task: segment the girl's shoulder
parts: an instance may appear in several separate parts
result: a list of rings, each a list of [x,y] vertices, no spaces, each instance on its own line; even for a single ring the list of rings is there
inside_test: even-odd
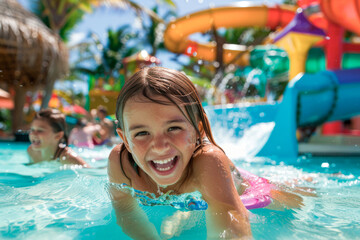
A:
[[[214,158],[221,157],[226,157],[226,155],[223,151],[222,149],[221,149],[217,146],[209,142],[205,144],[204,144],[198,148],[194,155],[194,158],[209,158],[216,157]]]
[[[222,165],[228,165],[230,160],[229,159],[222,149],[211,143],[208,143],[201,147],[195,154],[193,160],[193,165],[194,169],[198,169],[202,172],[204,168],[215,167]]]
[[[117,183],[125,183],[129,185],[130,183],[129,177],[131,180],[134,176],[135,177],[133,173],[134,171],[130,163],[127,150],[123,147],[123,143],[119,143],[121,144],[116,145],[111,151],[109,155],[108,162],[108,174],[110,182]]]
[[[192,175],[193,183],[196,189],[202,193],[205,200],[214,199],[225,199],[229,198],[229,195],[218,191],[221,189],[226,192],[232,193],[233,189],[232,188],[233,185],[229,184],[232,178],[231,171],[232,162],[222,150],[218,147],[212,144],[208,144],[200,149],[192,161]],[[221,196],[222,193],[225,196]]]
[[[123,143],[121,143],[117,145],[111,150],[108,159],[109,157],[109,162],[113,163],[111,164],[115,164],[119,163],[120,156],[121,150]]]

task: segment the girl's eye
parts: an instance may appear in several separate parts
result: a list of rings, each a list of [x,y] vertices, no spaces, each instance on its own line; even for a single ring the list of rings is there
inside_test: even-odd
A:
[[[172,127],[171,127],[167,130],[169,131],[173,131],[180,130],[183,128],[176,126]]]
[[[135,137],[148,135],[149,133],[145,131],[142,131],[137,133],[136,132]]]
[[[36,132],[41,133],[43,131],[41,130],[30,129],[31,134],[32,133]]]

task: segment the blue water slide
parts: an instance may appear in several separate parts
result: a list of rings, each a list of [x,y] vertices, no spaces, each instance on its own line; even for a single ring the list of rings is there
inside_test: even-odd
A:
[[[275,125],[268,139],[265,144],[257,154],[257,156],[279,157],[292,159],[296,159],[298,152],[298,143],[296,137],[296,131],[297,127],[316,126],[328,121],[340,120],[347,119],[360,114],[360,68],[354,69],[331,71],[324,71],[314,74],[300,74],[290,81],[284,93],[282,100],[273,104],[250,104],[234,105],[223,107],[206,107],[206,111],[210,116],[211,124],[216,125],[226,128],[235,136],[240,136],[245,128],[263,122],[274,122]]]

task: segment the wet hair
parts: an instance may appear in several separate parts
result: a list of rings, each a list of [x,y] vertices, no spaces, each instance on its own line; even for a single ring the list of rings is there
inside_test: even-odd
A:
[[[65,116],[62,112],[56,109],[47,108],[49,109],[44,109],[37,112],[34,118],[34,120],[39,120],[46,121],[51,127],[54,133],[57,133],[63,131],[64,133],[63,137],[59,142],[57,149],[54,155],[55,159],[59,157],[61,153],[65,148],[68,144],[67,125],[66,126]],[[64,146],[59,146],[62,144]]]
[[[153,102],[166,105],[173,104],[178,107],[183,114],[193,126],[200,137],[199,140],[200,146],[202,143],[202,137],[204,132],[209,141],[221,149],[215,142],[211,130],[209,121],[203,108],[195,86],[186,75],[178,71],[162,67],[146,67],[137,72],[126,81],[119,94],[116,105],[116,117],[118,121],[118,127],[123,130],[124,128],[123,113],[126,102],[131,98],[138,96],[143,97]],[[199,120],[203,126],[203,132],[200,132],[198,125]],[[156,96],[164,97],[169,101],[163,101]],[[185,109],[185,113],[183,110],[182,105]]]
[[[99,107],[98,105],[97,111],[105,115],[106,117],[108,115],[108,111],[107,110],[104,106],[100,105]]]
[[[76,121],[76,122],[75,126],[83,128],[84,127],[88,124],[88,120],[85,118],[78,118]]]

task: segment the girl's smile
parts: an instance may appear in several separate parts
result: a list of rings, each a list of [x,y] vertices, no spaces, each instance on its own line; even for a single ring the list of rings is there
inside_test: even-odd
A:
[[[165,97],[156,97],[161,101],[166,103],[166,105],[156,103],[142,97],[133,97],[125,104],[123,117],[124,123],[124,130],[118,129],[118,133],[123,139],[127,148],[140,168],[144,171],[159,185],[172,185],[179,181],[184,174],[195,149],[196,144],[196,131],[177,106],[170,102]]]
[[[29,136],[30,141],[34,150],[37,149],[46,148],[53,145],[57,146],[57,143],[61,137],[59,133],[54,133],[51,127],[46,121],[40,120],[34,120],[31,125]]]

